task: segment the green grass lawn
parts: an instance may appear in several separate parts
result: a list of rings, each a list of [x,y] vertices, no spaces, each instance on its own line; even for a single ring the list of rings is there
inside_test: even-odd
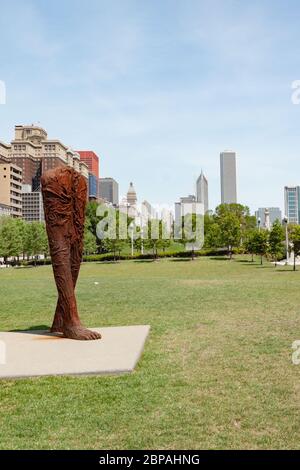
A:
[[[200,258],[194,261],[168,260],[153,262],[131,261],[114,264],[87,263],[82,266],[77,292],[82,321],[89,326],[151,324],[151,331],[143,355],[134,373],[122,376],[56,377],[0,381],[0,448],[27,449],[70,449],[207,448],[300,448],[300,367],[291,363],[292,342],[300,337],[300,272],[293,273],[290,268],[253,264],[242,258],[231,261]],[[51,267],[0,270],[0,330],[50,326],[56,301],[56,294]]]

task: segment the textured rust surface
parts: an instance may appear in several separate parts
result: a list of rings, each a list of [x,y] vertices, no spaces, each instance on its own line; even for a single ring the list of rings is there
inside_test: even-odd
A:
[[[54,276],[58,293],[58,299],[51,331],[63,333],[64,337],[81,340],[87,340],[98,339],[102,336],[97,333],[82,327],[78,313],[75,292],[75,288],[79,273],[82,256],[86,198],[87,200],[87,185],[84,177],[72,168],[66,167],[59,167],[45,172],[41,179],[46,226]]]

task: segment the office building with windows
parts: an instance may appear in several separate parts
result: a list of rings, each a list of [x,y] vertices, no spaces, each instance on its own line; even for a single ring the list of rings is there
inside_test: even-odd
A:
[[[287,217],[289,223],[299,224],[300,222],[300,187],[298,186],[285,186],[284,191],[285,216]]]
[[[220,168],[221,190],[221,203],[226,204],[237,203],[237,193],[236,170],[236,153],[233,151],[225,151],[220,153]]]

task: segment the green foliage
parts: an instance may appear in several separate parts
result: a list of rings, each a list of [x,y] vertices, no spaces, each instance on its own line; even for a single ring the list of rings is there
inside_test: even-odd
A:
[[[278,260],[278,259],[282,254],[283,248],[284,232],[283,228],[281,224],[278,220],[276,220],[273,225],[271,230],[269,233],[268,244],[269,242],[269,253],[271,254],[272,258],[275,262],[275,266]]]
[[[97,247],[96,238],[90,230],[86,227],[85,226],[84,235],[84,254],[89,254],[94,253],[97,251]]]
[[[0,255],[6,261],[8,257],[17,257],[23,252],[24,235],[23,231],[24,227],[23,223],[17,219],[10,217],[1,217],[0,226]]]
[[[152,250],[153,258],[157,258],[158,251],[161,247],[162,249],[164,228],[163,223],[161,220],[149,220],[146,229],[146,233],[147,237],[144,241],[144,244],[145,248],[148,248]]]
[[[38,255],[42,253],[46,253],[48,250],[47,236],[44,224],[39,222],[32,222],[25,225],[25,230],[24,245],[23,249],[24,253],[28,256],[32,256],[36,257]]]
[[[255,228],[256,222],[255,217],[250,215],[249,207],[238,204],[222,204],[217,207],[214,216],[205,216],[205,247],[219,247],[226,246],[231,259],[234,247],[239,247],[242,241],[248,238],[247,234]]]
[[[182,217],[181,237],[180,243],[184,245],[187,250],[191,250],[192,254],[192,260],[194,257],[194,252],[202,247],[204,243],[203,234],[204,236],[204,228],[205,220],[203,216],[194,213],[192,214],[187,214]]]
[[[298,368],[291,363],[291,344],[298,335],[295,331],[299,321],[299,293],[300,271],[293,273],[284,267],[278,272],[271,268],[258,269],[256,264],[239,263],[240,259],[230,263],[215,259],[202,258],[193,263],[169,260],[157,262],[87,263],[82,266],[77,287],[77,298],[82,320],[88,326],[110,327],[124,325],[151,324],[151,332],[134,372],[120,375],[56,376],[1,381],[0,393],[1,449],[96,449],[159,449],[294,449],[299,447]],[[56,291],[51,265],[36,269],[0,269],[1,296],[0,309],[1,331],[20,330],[50,326],[56,303]],[[47,340],[40,340],[41,347]]]
[[[291,228],[290,235],[290,241],[291,241],[294,253],[294,272],[296,269],[296,257],[300,255],[300,227],[299,225],[295,225]]]
[[[268,231],[264,230],[255,229],[253,233],[253,241],[252,239],[253,247],[253,253],[260,256],[261,258],[261,264],[263,264],[263,256],[267,255],[268,249]]]
[[[233,213],[228,212],[219,217],[218,222],[220,228],[221,236],[221,242],[223,246],[227,246],[230,259],[232,256],[232,251],[233,247],[240,245],[241,239],[241,226],[239,218]]]

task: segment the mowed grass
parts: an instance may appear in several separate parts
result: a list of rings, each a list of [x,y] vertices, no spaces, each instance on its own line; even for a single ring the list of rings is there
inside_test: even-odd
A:
[[[82,321],[89,326],[151,324],[151,332],[142,357],[134,373],[122,376],[54,377],[0,381],[0,447],[12,449],[136,449],[143,448],[176,449],[273,448],[284,449],[300,447],[300,367],[291,364],[292,342],[300,337],[300,272],[293,273],[290,268],[253,264],[242,258],[232,261],[200,258],[194,261],[167,260],[155,262],[130,261],[113,264],[87,263],[82,266],[77,292]],[[51,267],[0,270],[0,330],[8,330],[50,326],[56,301],[56,293]]]

